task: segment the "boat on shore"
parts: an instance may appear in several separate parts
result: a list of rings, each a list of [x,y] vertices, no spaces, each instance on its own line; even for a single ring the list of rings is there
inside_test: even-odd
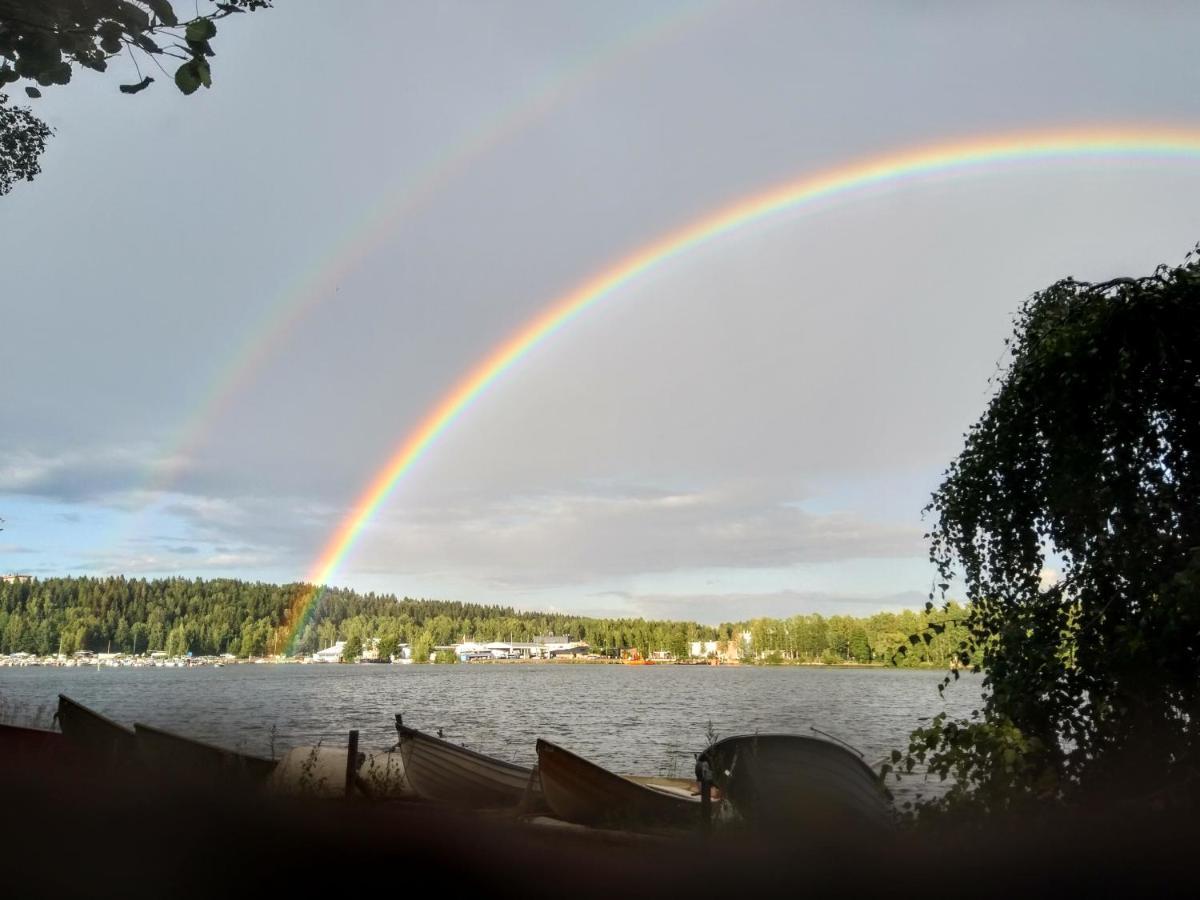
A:
[[[136,722],[134,728],[137,750],[140,760],[152,769],[175,777],[199,781],[218,781],[224,784],[231,781],[252,785],[260,785],[266,782],[276,766],[276,761],[230,750]]]
[[[396,724],[404,775],[409,787],[421,798],[454,806],[480,809],[489,808],[520,808],[532,810],[542,807],[542,789],[536,770],[497,759],[406,726],[398,718]]]
[[[542,788],[547,805],[556,817],[579,824],[633,829],[693,829],[701,826],[701,806],[699,792],[690,782],[648,778],[638,780],[614,773],[582,757],[540,738],[536,743]]]
[[[754,829],[774,832],[848,833],[888,830],[895,824],[892,803],[878,775],[852,749],[821,737],[784,734],[757,734],[731,737],[715,742],[700,755],[700,762],[708,761],[714,782],[741,820]]]
[[[7,764],[16,763],[30,763],[39,765],[60,761],[69,751],[66,740],[61,732],[36,728],[4,724],[0,724],[0,760]]]
[[[59,693],[57,717],[63,735],[72,746],[105,765],[127,765],[135,760],[137,751],[134,731]]]

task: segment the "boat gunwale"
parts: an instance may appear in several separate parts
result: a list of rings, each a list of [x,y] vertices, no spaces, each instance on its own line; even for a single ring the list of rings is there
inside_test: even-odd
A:
[[[62,725],[61,709],[64,704],[69,708],[73,708],[86,716],[98,721],[105,725],[117,730],[129,737],[134,737],[136,733],[133,728],[124,725],[95,710],[80,703],[61,693],[58,696],[60,708],[58,715],[60,730]]]

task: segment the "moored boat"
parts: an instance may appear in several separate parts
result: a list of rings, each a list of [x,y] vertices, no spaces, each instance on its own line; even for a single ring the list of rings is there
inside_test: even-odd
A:
[[[240,753],[139,723],[134,724],[138,756],[149,768],[174,777],[207,782],[216,781],[223,783],[263,784],[276,766],[277,761]]]
[[[404,776],[410,788],[419,796],[425,799],[457,806],[473,808],[509,808],[521,806],[531,810],[540,807],[542,800],[540,783],[534,770],[491,757],[403,725],[397,716],[397,729]]]
[[[57,719],[65,739],[81,752],[106,765],[128,765],[136,759],[135,732],[59,693]]]
[[[545,740],[538,739],[537,748],[542,789],[548,806],[555,816],[577,824],[638,829],[676,828],[693,829],[701,825],[701,806],[698,793],[652,779],[641,781],[614,773],[586,759]]]
[[[833,741],[804,735],[762,734],[730,737],[716,742],[702,753],[700,759],[709,763],[714,782],[742,820],[752,827],[777,832],[833,833],[887,830],[894,824],[892,804],[878,776],[855,752]]]

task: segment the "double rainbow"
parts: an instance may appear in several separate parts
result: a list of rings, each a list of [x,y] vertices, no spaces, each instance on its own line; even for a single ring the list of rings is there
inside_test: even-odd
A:
[[[320,586],[330,582],[368,522],[401,480],[455,420],[516,362],[576,318],[643,274],[720,237],[783,212],[803,208],[822,201],[908,181],[960,173],[982,173],[1022,163],[1072,162],[1090,158],[1124,160],[1200,160],[1200,128],[1107,127],[1008,134],[941,143],[887,153],[801,177],[731,204],[663,236],[613,264],[553,301],[547,308],[476,364],[405,438],[371,480],[313,563],[306,580],[311,587],[300,596],[288,615],[289,652],[320,599]]]

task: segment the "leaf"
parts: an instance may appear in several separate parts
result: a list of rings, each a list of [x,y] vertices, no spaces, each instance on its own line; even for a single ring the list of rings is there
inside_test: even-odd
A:
[[[40,90],[34,87],[30,86],[26,86],[25,89],[26,94],[31,98],[39,98],[43,95]]]
[[[137,45],[147,53],[157,54],[162,52],[160,47],[148,36],[143,34],[135,36],[134,40]]]
[[[176,85],[183,94],[189,95],[195,92],[201,85],[201,79],[197,71],[196,60],[190,60],[182,64],[176,71],[174,78]]]
[[[188,23],[185,34],[186,40],[190,42],[203,42],[208,40],[215,36],[217,31],[215,23],[208,19],[202,18]]]
[[[145,10],[126,0],[122,0],[117,5],[116,16],[133,34],[149,29],[150,25],[149,17]]]
[[[147,6],[149,6],[154,13],[163,24],[169,27],[173,27],[178,25],[178,20],[169,0],[145,0]]]
[[[119,86],[119,90],[123,93],[128,94],[135,94],[143,90],[151,84],[154,79],[149,76],[145,76],[140,83],[129,85],[123,84]]]

